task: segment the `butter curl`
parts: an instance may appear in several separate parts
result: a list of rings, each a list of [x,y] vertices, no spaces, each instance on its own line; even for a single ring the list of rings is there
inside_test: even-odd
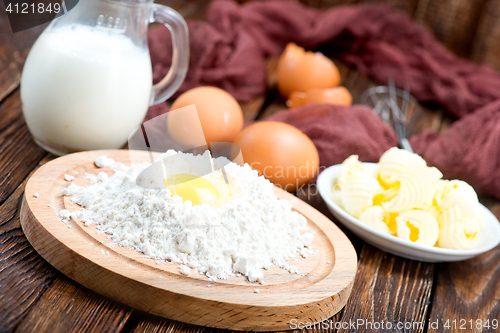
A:
[[[398,180],[398,176],[402,173],[407,173],[414,169],[423,168],[427,166],[425,160],[418,155],[399,148],[393,147],[384,153],[381,157],[378,164],[378,176],[385,186],[391,187],[391,186],[395,185]]]
[[[400,213],[398,217],[396,217],[397,227],[397,237],[418,244],[429,246],[434,246],[438,240],[439,234],[439,228],[438,223],[435,218],[425,211],[414,209],[416,210],[411,210]]]
[[[376,192],[380,189],[380,185],[375,178],[365,172],[358,172],[354,175],[349,177],[340,185],[341,197],[341,204],[344,210],[356,218],[358,218],[365,209],[373,205],[373,199]]]
[[[433,178],[437,175],[431,175],[427,168],[423,168],[419,169],[415,169],[413,172],[406,172],[398,175],[397,180],[399,183],[399,189],[397,195],[390,200],[381,204],[387,212],[400,212],[411,209],[420,208],[426,208],[432,204],[436,190],[435,183],[437,179]]]
[[[439,217],[440,232],[437,245],[440,247],[452,249],[471,249],[477,247],[479,244],[480,226],[476,219],[466,217],[462,214],[460,206],[457,206],[449,208],[443,211]]]
[[[341,165],[341,167],[338,174],[336,182],[337,185],[342,185],[349,177],[358,172],[366,172],[362,164],[359,160],[357,155],[352,155],[346,159]]]
[[[441,180],[436,183],[437,191],[436,189],[435,201],[436,205],[441,212],[447,209],[452,208],[458,205],[460,207],[461,213],[464,217],[476,219],[480,222],[485,218],[480,207],[477,195],[474,189],[470,185],[463,181],[459,180]]]
[[[387,214],[381,206],[373,206],[368,208],[360,215],[359,220],[364,223],[382,232],[389,234],[394,234],[390,230],[385,220]]]

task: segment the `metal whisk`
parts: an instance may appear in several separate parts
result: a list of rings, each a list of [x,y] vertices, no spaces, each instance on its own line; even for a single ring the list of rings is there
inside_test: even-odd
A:
[[[408,85],[404,85],[404,90],[396,89],[392,78],[388,80],[388,86],[378,86],[367,89],[361,96],[361,103],[369,106],[387,123],[392,126],[396,133],[401,148],[413,152],[412,148],[408,140],[409,132],[415,114],[417,103],[414,97],[411,96],[409,92],[410,90]]]

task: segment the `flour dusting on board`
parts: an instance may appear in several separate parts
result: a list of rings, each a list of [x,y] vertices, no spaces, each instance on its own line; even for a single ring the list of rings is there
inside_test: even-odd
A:
[[[273,185],[246,164],[242,166],[232,163],[224,166],[234,199],[230,200],[219,207],[207,204],[195,205],[177,195],[173,195],[168,188],[160,190],[142,188],[136,185],[136,178],[150,163],[127,167],[104,156],[96,159],[95,164],[99,167],[111,167],[115,172],[113,176],[105,177],[101,174],[91,180],[95,183],[87,187],[82,187],[72,184],[60,193],[71,196],[71,201],[85,208],[71,213],[67,211],[58,214],[63,221],[72,218],[81,219],[87,225],[95,223],[98,229],[108,234],[118,244],[136,249],[151,258],[181,264],[181,274],[190,275],[190,268],[202,273],[212,280],[225,279],[229,276],[243,274],[252,282],[264,282],[263,269],[269,268],[274,264],[293,273],[300,274],[295,266],[288,265],[286,261],[298,254],[305,257],[316,252],[309,248],[314,236],[309,230],[305,217],[291,209],[291,204],[285,200],[278,200],[273,191]],[[168,157],[177,154],[181,161],[196,166],[198,159],[207,154],[194,156],[170,150],[158,158]],[[209,180],[222,178],[221,172],[217,171],[203,177]]]

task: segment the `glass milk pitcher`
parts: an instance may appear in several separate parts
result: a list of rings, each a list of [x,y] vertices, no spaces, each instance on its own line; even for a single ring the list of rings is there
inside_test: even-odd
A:
[[[179,88],[186,75],[189,59],[188,31],[186,23],[180,15],[169,7],[153,4],[153,0],[80,0],[74,9],[54,20],[38,38],[28,56],[23,70],[21,84],[21,96],[23,112],[27,125],[37,144],[52,153],[60,155],[83,150],[118,148],[125,144],[130,133],[141,124],[149,106],[165,101]],[[171,68],[165,78],[156,85],[152,85],[152,70],[147,41],[148,24],[155,21],[165,24],[171,32],[173,51]]]

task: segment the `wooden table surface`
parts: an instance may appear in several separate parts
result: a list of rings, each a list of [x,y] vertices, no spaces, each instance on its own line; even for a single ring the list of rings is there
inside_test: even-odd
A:
[[[19,217],[20,202],[26,180],[38,167],[56,157],[38,147],[33,141],[23,119],[19,91],[20,76],[24,60],[32,44],[44,26],[13,34],[3,11],[0,15],[0,332],[105,332],[198,332],[215,330],[171,321],[146,314],[102,297],[78,285],[61,274],[40,257],[28,242],[20,226]],[[492,319],[500,320],[500,246],[474,259],[462,262],[433,264],[404,259],[381,251],[365,243],[346,231],[358,253],[358,270],[351,296],[345,308],[328,322],[334,329],[317,327],[314,331],[365,332],[377,332],[376,324],[391,322],[394,326],[389,332],[482,332],[493,332]],[[273,74],[277,59],[268,59],[269,82],[267,94],[247,103],[242,103],[246,122],[260,119],[285,108],[284,100],[277,93]],[[374,84],[370,79],[334,59],[341,72],[343,83],[351,92],[356,103],[363,91]],[[451,121],[442,111],[423,108],[412,131],[419,132],[425,129],[446,130]],[[187,2],[172,0],[163,2],[177,10],[187,19],[203,19],[207,1],[201,0]],[[336,222],[319,197],[313,192],[297,194]],[[489,198],[480,199],[500,219],[500,202]],[[480,319],[484,324],[489,319],[490,328],[477,325]],[[366,323],[356,327],[360,320]]]

